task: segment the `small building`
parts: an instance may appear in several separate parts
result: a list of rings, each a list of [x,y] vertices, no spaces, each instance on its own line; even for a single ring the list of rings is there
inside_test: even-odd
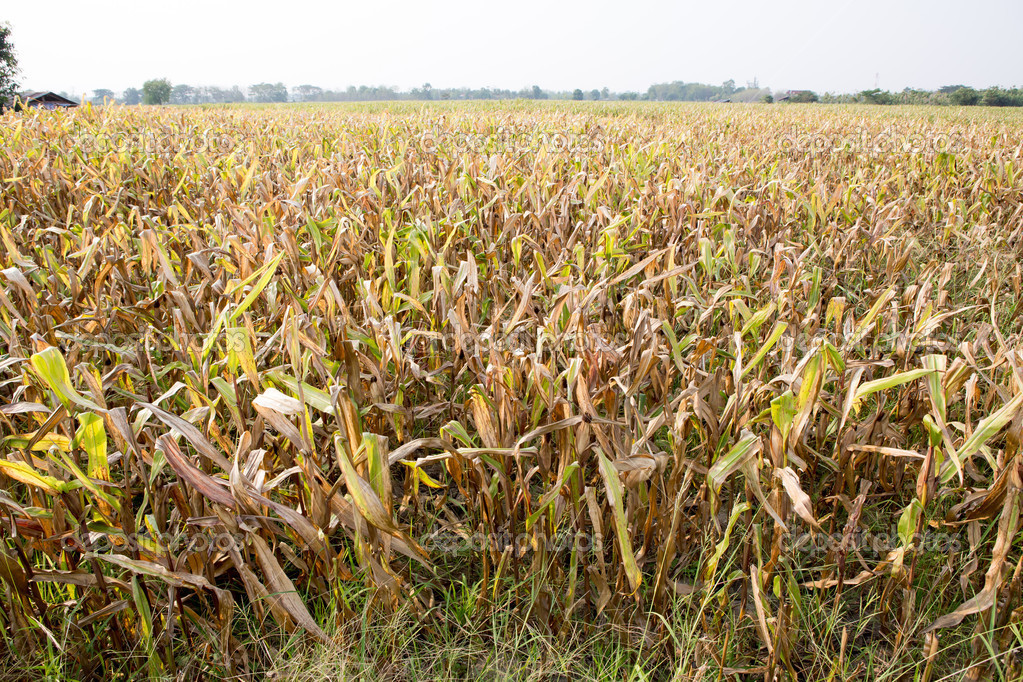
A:
[[[775,100],[779,102],[812,103],[818,102],[819,100],[818,96],[815,92],[808,90],[788,90],[785,95]]]
[[[77,107],[78,103],[53,92],[41,91],[20,93],[16,98],[14,104],[14,110],[20,110],[27,108],[41,108],[50,110]]]

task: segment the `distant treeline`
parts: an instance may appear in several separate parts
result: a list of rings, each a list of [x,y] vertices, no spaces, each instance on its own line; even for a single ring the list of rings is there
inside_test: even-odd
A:
[[[289,89],[282,83],[261,83],[252,85],[244,90],[238,86],[227,88],[181,84],[173,85],[164,79],[145,82],[142,88],[129,88],[119,94],[109,89],[93,90],[88,100],[96,104],[111,100],[130,105],[146,103],[190,105],[252,102],[256,103],[459,100],[508,100],[512,99],[551,100],[627,101],[636,100],[663,101],[758,101],[770,96],[770,90],[753,83],[737,88],[734,81],[727,81],[719,86],[678,81],[650,86],[646,92],[613,92],[605,87],[601,89],[547,90],[535,85],[517,90],[497,88],[433,88],[430,83],[407,91],[387,86],[350,86],[343,90],[331,90],[312,85],[299,85]],[[60,93],[73,99],[79,99],[66,93]]]
[[[1017,88],[1006,89],[999,87],[993,87],[981,90],[962,85],[949,85],[933,91],[908,88],[899,92],[891,92],[878,89],[863,91],[859,93],[839,95],[829,94],[822,95],[820,99],[821,103],[860,103],[886,105],[907,104],[957,106],[979,106],[1014,107],[1023,106],[1023,89]]]
[[[614,92],[607,89],[546,90],[536,85],[518,90],[495,88],[433,88],[430,83],[408,91],[386,86],[351,86],[343,90],[331,90],[312,85],[300,85],[289,89],[282,83],[258,83],[244,90],[238,86],[223,88],[212,86],[171,85],[165,78],[146,82],[142,88],[129,88],[119,95],[108,89],[93,90],[89,100],[98,104],[111,100],[131,105],[143,103],[189,105],[252,102],[257,103],[390,101],[549,99],[553,100],[626,101],[634,100],[657,101],[727,102],[785,102],[858,103],[885,105],[908,104],[959,106],[1023,106],[1023,89],[994,87],[981,90],[962,85],[949,85],[934,91],[907,88],[897,93],[877,89],[851,94],[819,94],[808,90],[772,92],[770,88],[762,88],[755,81],[738,88],[732,79],[718,86],[700,83],[678,81],[651,85],[646,92]]]

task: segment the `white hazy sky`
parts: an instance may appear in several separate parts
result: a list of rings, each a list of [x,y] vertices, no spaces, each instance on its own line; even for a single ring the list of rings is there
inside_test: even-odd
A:
[[[608,0],[388,0],[327,2],[314,0],[181,0],[173,3],[144,0],[2,0],[0,22],[10,22],[26,89],[64,90],[79,94],[101,87],[119,91],[154,77],[167,77],[174,83],[227,86],[280,81],[290,86],[308,83],[331,89],[364,84],[411,88],[429,81],[434,87],[483,86],[517,89],[534,84],[550,89],[599,88],[644,91],[650,83],[678,80],[718,84],[732,78],[740,85],[755,79],[769,88],[848,92],[880,86],[891,90],[961,83],[977,87],[1023,85],[1023,0],[635,0],[616,2]]]

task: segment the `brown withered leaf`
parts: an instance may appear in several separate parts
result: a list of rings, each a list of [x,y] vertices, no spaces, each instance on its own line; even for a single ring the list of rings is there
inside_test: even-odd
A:
[[[195,426],[177,416],[166,411],[150,403],[140,402],[139,405],[149,410],[166,425],[178,431],[196,450],[219,466],[225,473],[230,470],[231,466],[227,458],[210,443]]]
[[[782,469],[775,469],[774,474],[781,482],[785,491],[793,503],[793,510],[807,523],[816,530],[823,530],[813,515],[812,504],[808,494],[801,489],[798,475],[789,466]]]
[[[168,463],[178,476],[212,502],[220,504],[230,509],[236,508],[236,502],[228,490],[214,479],[193,465],[183,454],[174,439],[168,435],[163,435],[157,441],[157,447],[164,455]],[[230,471],[230,464],[225,469]]]
[[[281,605],[295,621],[300,626],[320,642],[327,643],[329,639],[309,612],[305,604],[298,595],[297,590],[280,565],[264,541],[257,534],[249,536],[262,571],[272,591],[272,599]]]

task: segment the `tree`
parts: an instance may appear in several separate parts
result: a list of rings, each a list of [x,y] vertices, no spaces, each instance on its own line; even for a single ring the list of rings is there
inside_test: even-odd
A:
[[[950,99],[952,103],[958,106],[973,106],[978,104],[981,96],[979,92],[969,87],[960,87],[950,94]]]
[[[734,91],[734,81],[726,82],[722,87],[698,83],[686,83],[682,81],[673,81],[675,82],[654,84],[649,87],[644,99],[659,101],[711,101],[729,98]]]
[[[0,106],[5,102],[12,102],[17,92],[18,85],[17,78],[19,72],[18,65],[11,37],[11,27],[5,24],[0,24]]]
[[[180,84],[173,87],[171,92],[170,103],[179,105],[195,103],[196,92],[193,87],[186,84]]]
[[[577,88],[573,92],[572,99],[578,101],[584,99],[584,94],[582,90]]]
[[[980,103],[985,106],[1005,107],[1010,106],[1020,106],[1021,104],[1014,95],[1017,91],[1012,91],[1004,90],[999,87],[991,87],[983,92]]]
[[[313,85],[303,84],[292,89],[292,95],[294,100],[307,102],[317,100],[321,97],[323,92],[322,88]]]
[[[222,99],[219,101],[226,102],[243,102],[247,101],[245,95],[238,86],[233,86],[230,90],[223,90],[216,89],[215,91]]]
[[[874,88],[876,89],[861,91],[858,96],[859,100],[870,104],[889,105],[894,103],[894,97],[891,93]]]
[[[264,103],[287,102],[288,96],[287,88],[279,82],[274,84],[266,83],[261,83],[250,86],[249,91],[251,100],[255,102]]]
[[[100,105],[104,104],[106,100],[112,100],[114,97],[114,91],[104,88],[100,88],[93,90],[93,95],[90,101],[94,104]]]
[[[807,90],[793,91],[789,97],[789,101],[795,103],[814,103],[819,102],[819,97],[815,92]]]
[[[141,91],[133,87],[128,87],[123,93],[122,98],[125,105],[136,105],[140,104],[142,97]]]
[[[599,100],[600,98],[600,91],[596,89],[592,89],[590,93],[590,98],[593,100]]]
[[[762,102],[766,104],[772,104],[774,103],[774,99],[772,94],[768,93],[761,98]]]
[[[151,105],[158,105],[165,104],[170,101],[172,89],[171,83],[165,78],[146,81],[143,85],[143,95],[142,100],[144,104]]]
[[[547,95],[543,91],[538,85],[533,85],[531,91],[532,95],[532,99],[538,100],[543,99],[547,99]]]

